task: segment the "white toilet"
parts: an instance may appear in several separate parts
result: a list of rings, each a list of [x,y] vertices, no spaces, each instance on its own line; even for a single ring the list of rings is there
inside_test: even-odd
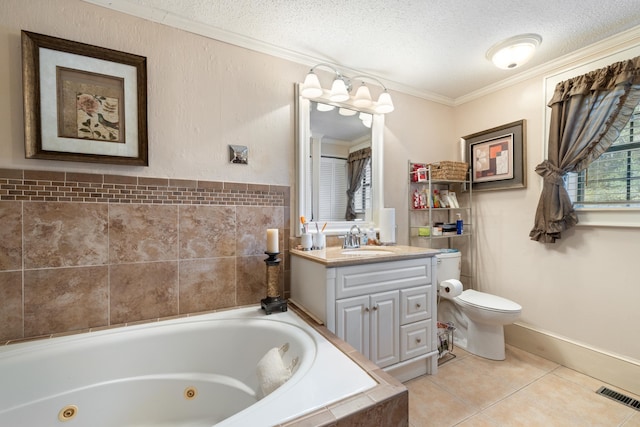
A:
[[[462,285],[459,281],[461,269],[461,252],[448,250],[438,254],[437,280],[439,284],[438,315],[438,320],[444,322],[453,322],[456,329],[454,333],[454,343],[472,354],[494,360],[505,360],[504,332],[503,325],[512,323],[520,317],[522,308],[519,304],[501,297],[473,290],[462,290]]]

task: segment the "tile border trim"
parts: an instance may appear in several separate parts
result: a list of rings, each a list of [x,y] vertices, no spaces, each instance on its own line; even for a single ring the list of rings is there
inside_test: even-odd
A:
[[[36,170],[6,169],[0,168],[0,201],[32,201],[55,202],[169,204],[260,206],[289,206],[289,186],[218,181],[196,180],[119,175]]]

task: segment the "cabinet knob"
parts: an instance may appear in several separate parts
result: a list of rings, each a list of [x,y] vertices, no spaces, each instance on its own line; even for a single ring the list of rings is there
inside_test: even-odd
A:
[[[373,309],[375,312],[378,308],[378,305],[376,305],[378,304],[374,305]]]
[[[421,341],[421,338],[417,338],[416,341],[418,344],[421,343],[422,339]]]
[[[417,303],[416,306],[416,308],[421,308],[421,304],[419,303]]]
[[[370,311],[369,307],[365,307],[364,310],[365,312],[369,312]]]

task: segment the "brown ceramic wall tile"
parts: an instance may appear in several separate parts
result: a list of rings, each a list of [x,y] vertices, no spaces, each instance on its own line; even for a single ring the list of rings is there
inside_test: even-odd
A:
[[[53,203],[24,202],[24,244],[25,268],[40,268],[91,265],[100,265],[108,263],[108,241],[107,224],[108,206],[104,204],[74,203],[52,202]]]
[[[66,181],[71,181],[89,183],[102,183],[104,178],[103,179],[103,175],[99,174],[83,173],[67,172],[66,177]]]
[[[124,184],[137,185],[138,181],[137,177],[133,176],[114,175],[110,175],[108,174],[103,177],[105,183]]]
[[[23,320],[22,297],[22,272],[18,271],[12,272],[0,272],[0,341],[23,337]]]
[[[178,206],[126,205],[119,204],[110,206],[109,219],[109,254],[111,263],[120,263],[169,260],[177,260],[177,248],[178,234],[177,230],[178,218]]]
[[[24,312],[25,336],[32,336],[77,330],[108,325],[108,266],[96,266],[94,267],[83,267],[31,270],[24,271]]]
[[[111,315],[110,324],[116,324],[178,315],[178,269],[177,262],[158,262],[112,265],[110,269],[110,311]]]
[[[184,205],[180,207],[179,232],[180,247],[179,252],[179,259],[209,258],[218,257],[234,256],[236,248],[236,207]]]
[[[51,171],[26,170],[25,170],[24,171],[24,180],[34,180],[57,181],[65,181],[65,172]]]
[[[289,187],[254,184],[114,175],[89,174],[72,172],[7,169],[0,169],[0,339],[19,339],[52,332],[63,333],[81,330],[90,324],[103,324],[95,317],[103,315],[86,283],[94,284],[93,278],[79,284],[70,279],[77,274],[82,281],[84,268],[110,265],[114,273],[107,285],[108,299],[114,314],[110,324],[142,320],[231,306],[258,303],[266,294],[264,255],[267,227],[280,229],[281,287],[289,273],[287,258]],[[183,261],[180,279],[176,263]],[[88,306],[86,316],[77,307]],[[56,292],[59,288],[68,297],[62,297]],[[75,322],[80,317],[87,317],[85,322]],[[67,309],[70,300],[74,301],[72,309]],[[239,206],[243,208],[239,217],[236,213]],[[29,330],[22,330],[26,321]],[[117,268],[121,264],[134,266]],[[179,292],[182,304],[178,306]],[[168,263],[174,267],[163,268]]]
[[[264,262],[266,255],[260,256],[249,256],[237,257],[236,266],[236,283],[237,305],[245,305],[258,303],[267,296],[266,269],[266,265]],[[281,283],[282,281],[282,273],[281,275]]]
[[[247,191],[248,187],[248,184],[244,183],[230,182],[224,182],[224,188],[225,190],[238,191]]]
[[[198,181],[194,180],[174,179],[170,179],[169,182],[169,186],[171,187],[188,188],[196,188],[197,186]]]
[[[180,261],[179,276],[179,295],[180,313],[192,313],[236,306],[236,296],[235,287],[236,280],[235,263],[235,257],[226,257],[224,258],[193,260],[186,260]]]
[[[237,240],[236,252],[238,256],[242,256],[263,254],[266,249],[266,230],[269,228],[279,228],[279,241],[280,251],[283,252],[283,207],[264,207],[236,206]]]
[[[374,406],[363,406],[367,403],[371,404],[363,399],[354,398],[350,403],[348,399],[331,406],[331,411],[338,418],[337,427],[359,427],[380,426],[409,427],[408,414],[408,391],[393,398],[389,399]],[[358,402],[362,400],[363,409],[358,411]],[[345,412],[339,415],[335,413]]]
[[[139,177],[138,180],[138,184],[142,185],[153,186],[168,186],[169,180],[168,178],[163,178],[143,177]]]
[[[14,202],[9,201],[0,203],[0,270],[17,270],[22,268],[22,202]]]
[[[10,169],[0,168],[0,178],[15,179],[22,179],[24,174],[24,171],[20,169]]]
[[[215,181],[198,181],[197,186],[200,190],[201,189],[222,190],[224,188],[224,184],[223,182]]]
[[[248,191],[252,191],[268,193],[270,189],[270,186],[265,184],[248,184],[248,188],[247,186]]]

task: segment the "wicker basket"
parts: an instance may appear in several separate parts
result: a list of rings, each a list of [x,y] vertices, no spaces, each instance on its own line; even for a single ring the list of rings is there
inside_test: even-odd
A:
[[[451,180],[462,181],[466,179],[467,173],[469,166],[467,162],[443,161],[428,164],[431,171],[431,180]]]

